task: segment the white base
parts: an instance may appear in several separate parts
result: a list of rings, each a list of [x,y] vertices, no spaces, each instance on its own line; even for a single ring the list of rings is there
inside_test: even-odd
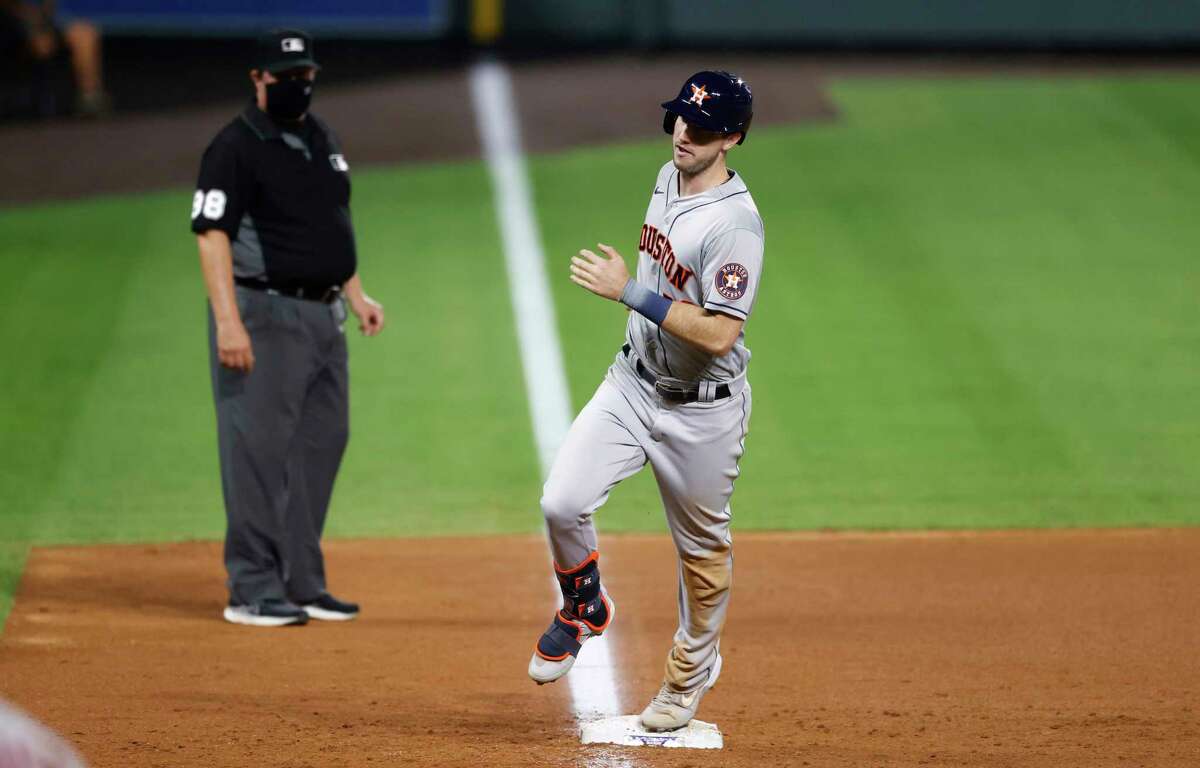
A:
[[[600,719],[585,723],[581,726],[581,744],[610,744],[626,746],[649,746],[673,748],[723,749],[723,736],[715,724],[694,720],[685,727],[674,731],[662,732],[647,731],[641,726],[637,714]]]

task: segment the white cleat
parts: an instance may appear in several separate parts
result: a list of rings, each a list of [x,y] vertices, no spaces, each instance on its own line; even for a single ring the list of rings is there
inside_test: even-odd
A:
[[[603,595],[607,613],[605,623],[598,627],[587,622],[568,617],[561,611],[557,612],[551,625],[538,641],[528,667],[528,675],[539,685],[552,683],[567,674],[574,664],[580,649],[586,640],[601,635],[611,623],[615,615],[615,606],[604,591]]]
[[[692,692],[682,693],[672,690],[665,682],[639,717],[640,724],[648,731],[672,731],[685,727],[695,716],[703,695],[716,683],[722,669],[722,658],[719,654],[706,682]]]

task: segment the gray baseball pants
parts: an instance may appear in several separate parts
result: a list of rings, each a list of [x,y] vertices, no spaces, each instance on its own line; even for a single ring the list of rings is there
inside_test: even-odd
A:
[[[330,305],[236,287],[237,303],[252,343],[255,365],[249,375],[223,367],[217,357],[214,318],[209,308],[210,363],[217,419],[220,467],[227,522],[224,556],[231,602],[248,605],[266,599],[311,600],[326,591],[324,565],[320,543],[333,486],[349,434],[347,348],[342,326],[346,311],[340,300]]]
[[[665,679],[676,691],[687,692],[703,684],[716,660],[728,604],[732,575],[731,509],[729,505],[751,414],[751,390],[744,376],[729,383],[732,396],[715,402],[679,404],[662,399],[648,383],[639,378],[625,355],[620,353],[598,390],[573,423],[553,465],[541,501],[553,556],[560,568],[572,568],[598,548],[592,515],[606,500],[614,487],[649,463],[655,475],[679,559],[678,628],[666,662]]]

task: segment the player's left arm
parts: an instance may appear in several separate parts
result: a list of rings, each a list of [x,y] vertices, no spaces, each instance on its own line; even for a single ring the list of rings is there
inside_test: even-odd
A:
[[[673,302],[661,327],[680,339],[714,357],[720,357],[728,354],[736,342],[741,332],[744,320],[683,302]]]
[[[623,257],[612,246],[598,244],[603,256],[584,248],[572,260],[570,277],[573,282],[602,297],[622,303],[648,317],[673,335],[712,356],[723,356],[731,350],[741,331],[744,320],[687,303],[673,301],[655,293],[631,279]]]

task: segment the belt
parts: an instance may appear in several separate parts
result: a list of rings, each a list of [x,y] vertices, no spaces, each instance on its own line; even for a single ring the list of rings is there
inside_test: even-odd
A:
[[[235,277],[235,284],[252,290],[293,298],[314,301],[325,304],[332,304],[341,294],[340,286],[291,285],[278,284],[250,278]]]
[[[648,370],[639,358],[632,353],[631,346],[627,343],[622,346],[622,353],[627,357],[632,358],[637,375],[653,387],[658,394],[665,400],[681,403],[699,402],[700,385],[693,387],[682,387],[665,383]],[[717,384],[713,390],[713,401],[728,398],[731,394],[728,384]],[[711,385],[711,381],[702,384]]]

